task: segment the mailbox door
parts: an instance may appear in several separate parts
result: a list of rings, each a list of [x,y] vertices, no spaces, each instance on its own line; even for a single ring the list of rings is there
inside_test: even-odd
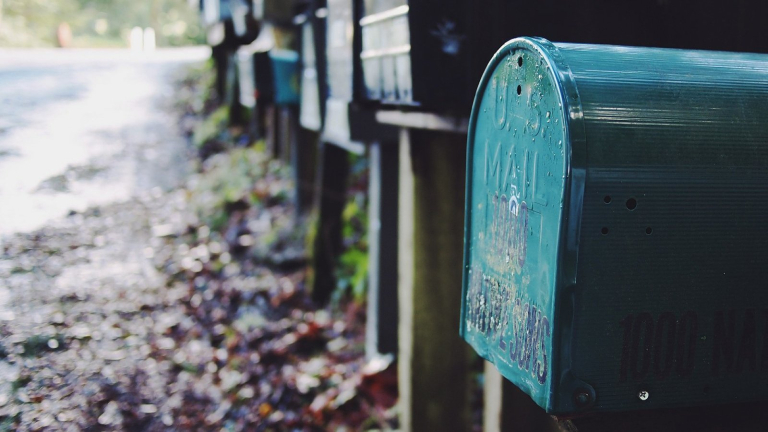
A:
[[[302,58],[301,95],[300,108],[300,124],[305,128],[311,130],[318,131],[322,130],[321,90],[317,63],[316,44],[315,34],[312,16],[301,26]]]
[[[471,117],[468,138],[464,287],[461,333],[480,355],[495,365],[504,376],[531,396],[536,403],[549,411],[553,410],[552,392],[561,379],[558,364],[558,305],[556,301],[564,283],[565,228],[572,175],[570,157],[567,104],[563,97],[564,91],[553,63],[535,43],[523,42],[507,45],[494,56],[479,86]]]
[[[501,32],[493,33],[496,37],[487,37],[490,32],[489,19],[504,10],[500,6],[510,2],[498,0],[484,2],[481,6],[467,0],[367,0],[361,24],[363,37],[363,50],[361,54],[365,78],[366,98],[387,104],[419,106],[429,110],[458,111],[467,115],[476,85],[490,57],[499,45],[513,36],[511,28],[519,29],[519,24],[508,26]]]
[[[354,32],[355,28],[353,0],[328,0],[327,5],[328,12],[327,21],[327,40],[326,53],[328,73],[328,99],[326,103],[326,116],[323,135],[325,140],[336,144],[343,145],[350,141],[349,106],[354,97],[354,64],[355,60],[354,45]]]
[[[255,91],[255,79],[253,53],[245,47],[242,47],[238,50],[236,60],[237,58],[238,75],[240,94],[240,103],[244,106],[251,109],[256,106]]]
[[[279,24],[287,24],[291,22],[294,16],[293,2],[286,0],[252,0],[253,4],[253,16],[260,21],[267,21]]]
[[[327,4],[328,11],[327,24],[327,52],[329,97],[348,102],[353,101],[354,91],[354,27],[354,17],[353,0],[329,0]]]
[[[275,94],[275,103],[278,105],[296,105],[299,101],[299,54],[294,51],[278,49],[272,49],[269,53],[273,69],[273,74]]]
[[[362,44],[361,56],[367,99],[390,103],[413,104],[411,79],[411,58],[409,12],[409,7],[406,0],[394,0],[380,1],[368,0],[365,4],[365,17],[361,18]]]

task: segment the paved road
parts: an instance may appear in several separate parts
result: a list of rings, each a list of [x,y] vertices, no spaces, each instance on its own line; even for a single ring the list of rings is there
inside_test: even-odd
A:
[[[124,200],[155,188],[170,189],[184,177],[186,168],[185,143],[179,135],[176,122],[168,108],[171,103],[171,83],[185,64],[202,61],[210,54],[206,47],[162,50],[146,55],[125,50],[16,50],[0,49],[0,237],[15,232],[32,230],[73,210],[81,211],[90,206]]]

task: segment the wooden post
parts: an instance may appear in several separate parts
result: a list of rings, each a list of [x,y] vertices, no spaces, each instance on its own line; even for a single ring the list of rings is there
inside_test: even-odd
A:
[[[320,168],[318,173],[319,183],[318,204],[319,216],[313,254],[314,277],[312,291],[312,299],[319,304],[327,304],[336,286],[336,278],[334,273],[337,261],[342,249],[341,224],[341,216],[346,199],[346,193],[350,167],[348,153],[344,149],[328,143],[322,143],[319,147]]]
[[[399,291],[400,316],[398,361],[401,417],[401,431],[471,431],[470,395],[471,387],[470,363],[473,355],[469,347],[458,335],[460,313],[463,248],[463,221],[466,136],[462,134],[404,129],[401,133],[400,146]]]
[[[491,363],[485,361],[484,374],[484,387],[483,428],[484,432],[565,432],[569,430],[565,424],[559,422],[535,404],[533,400],[521,390],[516,387],[508,380],[503,377]]]
[[[370,358],[378,354],[395,354],[397,350],[397,324],[398,320],[397,283],[398,193],[398,143],[373,143],[369,147],[369,192],[368,203],[369,225],[368,237],[369,253],[369,276],[366,333],[366,356]]]
[[[319,135],[317,132],[297,127],[295,137],[292,143],[293,147],[292,156],[294,168],[295,188],[296,192],[295,203],[297,215],[302,216],[309,214],[315,202],[315,197],[317,173]]]
[[[271,157],[275,158],[279,157],[279,146],[278,142],[279,136],[277,129],[278,129],[278,124],[277,107],[272,104],[264,107],[264,114],[265,142],[268,153]]]
[[[296,137],[296,133],[297,123],[291,107],[285,106],[277,107],[277,123],[278,127],[277,136],[277,153],[279,154],[280,160],[287,164],[294,162],[292,150],[294,149],[294,141]]]
[[[222,45],[213,46],[211,50],[215,68],[215,88],[218,101],[220,104],[224,104],[226,100],[227,78],[228,51],[226,46]]]

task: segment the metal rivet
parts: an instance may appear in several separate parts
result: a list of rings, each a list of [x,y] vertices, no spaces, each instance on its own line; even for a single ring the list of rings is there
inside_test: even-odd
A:
[[[644,401],[648,400],[649,396],[649,392],[647,391],[641,390],[638,394],[638,396],[640,400]]]
[[[584,407],[590,404],[592,398],[589,392],[584,389],[579,389],[574,392],[574,399],[577,406]]]

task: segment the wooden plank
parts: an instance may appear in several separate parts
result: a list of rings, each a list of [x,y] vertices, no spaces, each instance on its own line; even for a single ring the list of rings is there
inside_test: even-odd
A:
[[[341,223],[341,215],[345,204],[347,185],[350,170],[348,153],[339,147],[323,142],[320,146],[320,168],[318,173],[319,183],[318,203],[319,215],[316,237],[314,243],[313,259],[314,277],[312,283],[312,299],[319,304],[326,304],[330,299],[336,284],[335,269],[342,250]]]
[[[401,132],[400,155],[400,231],[399,284],[400,306],[399,375],[402,431],[471,431],[470,395],[471,387],[470,363],[475,356],[458,335],[460,308],[463,231],[464,183],[466,140],[462,134],[412,130]]]
[[[370,358],[379,354],[397,354],[397,321],[398,317],[397,284],[398,179],[398,145],[394,143],[383,143],[374,142],[369,147],[369,190],[368,203],[369,225],[368,237],[369,253],[369,276],[366,333],[366,356]]]
[[[319,137],[319,133],[299,127],[297,126],[295,136],[292,142],[294,149],[292,153],[292,164],[294,167],[294,173],[296,193],[295,202],[296,212],[300,217],[308,215],[313,208],[317,186],[316,182],[317,174]]]
[[[292,151],[294,147],[293,142],[295,140],[296,128],[296,120],[291,107],[281,106],[277,107],[278,115],[278,126],[277,139],[278,153],[281,159],[284,163],[289,164],[292,162],[293,156]]]
[[[413,112],[409,112],[393,110],[381,110],[376,112],[376,120],[381,123],[414,129],[419,129],[450,132],[466,134],[468,127],[468,118],[441,115],[433,113]]]

